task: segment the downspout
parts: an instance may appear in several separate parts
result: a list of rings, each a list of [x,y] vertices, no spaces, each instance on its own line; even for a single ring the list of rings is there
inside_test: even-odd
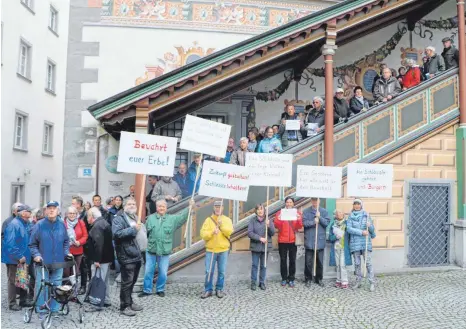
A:
[[[99,194],[99,180],[100,158],[100,142],[102,137],[109,135],[109,134],[110,133],[106,132],[97,137],[96,148],[96,166],[95,185],[95,194]]]

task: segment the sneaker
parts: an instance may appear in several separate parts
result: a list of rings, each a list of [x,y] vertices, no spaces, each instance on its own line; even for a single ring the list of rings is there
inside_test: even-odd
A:
[[[15,304],[11,306],[10,305],[9,310],[16,311],[21,311],[22,309],[23,308],[19,305]]]
[[[370,291],[373,292],[375,291],[375,286],[372,282],[372,284],[370,284]]]
[[[156,296],[157,295],[160,297],[165,297],[165,293],[162,291],[158,292],[156,292]]]
[[[255,283],[251,283],[251,290],[255,291],[256,289],[256,284]]]
[[[341,282],[336,282],[335,285],[336,288],[340,288],[342,286]]]
[[[145,291],[143,291],[139,293],[138,296],[139,297],[141,298],[146,297],[152,295],[152,294],[144,292]]]
[[[226,294],[221,290],[217,290],[216,292],[216,296],[220,299],[224,297],[225,297]]]
[[[340,286],[341,289],[347,289],[349,285],[347,284],[349,283],[342,283]]]
[[[81,286],[78,292],[78,295],[85,295],[86,293],[86,287],[82,286],[82,288]]]
[[[130,317],[132,317],[136,315],[136,311],[135,313],[130,307],[126,307],[124,310],[120,310],[120,314],[123,315]]]
[[[137,311],[135,312],[141,311],[143,310],[143,306],[133,303],[130,307],[132,311]]]
[[[206,291],[201,294],[201,299],[205,299],[210,297],[212,296],[212,292],[210,291]]]
[[[290,281],[289,283],[289,287],[292,288],[296,287],[295,286],[295,282],[294,281]]]
[[[260,283],[259,286],[260,289],[265,291],[266,289],[266,287],[264,283]]]
[[[287,282],[288,281],[284,280],[282,281],[281,282],[281,286],[284,287],[286,286]]]

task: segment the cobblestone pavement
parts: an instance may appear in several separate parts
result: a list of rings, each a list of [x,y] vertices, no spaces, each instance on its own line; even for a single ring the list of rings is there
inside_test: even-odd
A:
[[[431,329],[466,328],[466,316],[464,310],[466,302],[466,271],[456,270],[441,273],[428,273],[381,277],[377,278],[377,290],[371,294],[366,287],[344,291],[333,287],[333,282],[327,281],[325,289],[314,285],[308,289],[300,282],[294,289],[281,287],[278,282],[268,282],[266,291],[250,291],[248,282],[227,282],[226,289],[227,297],[221,300],[215,297],[205,300],[199,298],[202,288],[202,284],[168,284],[165,298],[153,296],[141,299],[134,296],[136,302],[144,305],[144,311],[131,319],[118,314],[118,290],[113,286],[111,290],[113,307],[100,312],[86,312],[84,324],[78,324],[76,306],[72,306],[70,314],[53,320],[52,328],[114,329],[121,328],[135,329],[144,328],[207,328],[211,329],[224,328],[284,328],[333,328],[414,329],[418,328]],[[35,313],[30,324],[24,324],[22,318],[24,312],[10,312],[6,306],[6,295],[5,276],[3,273],[1,329],[40,328],[40,323]]]

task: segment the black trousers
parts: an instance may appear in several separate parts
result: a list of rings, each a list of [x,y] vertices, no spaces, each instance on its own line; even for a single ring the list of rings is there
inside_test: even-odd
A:
[[[16,301],[17,289],[19,290],[20,299],[20,303],[24,303],[26,300],[27,295],[27,291],[23,289],[17,288],[15,285],[15,280],[17,268],[17,264],[6,264],[7,270],[8,284],[7,288],[8,292],[8,301],[9,307],[16,305]]]
[[[314,255],[314,250],[310,249],[306,249],[305,252],[305,269],[304,273],[306,282],[307,281],[311,281],[314,279],[315,282],[318,283],[323,279],[323,265],[324,251],[323,249],[317,250],[317,254],[316,261],[317,259],[316,270],[316,275],[317,276],[313,277]]]
[[[293,243],[279,243],[280,267],[281,276],[283,281],[294,281],[295,279],[296,268],[297,246]],[[287,262],[289,256],[289,267]]]
[[[132,305],[133,303],[131,295],[135,284],[138,278],[139,273],[141,266],[141,261],[136,262],[128,264],[120,264],[121,268],[121,278],[120,301],[120,310],[123,310],[128,307]]]
[[[89,257],[85,254],[83,254],[83,257],[80,264],[81,287],[82,287],[86,288],[87,282],[87,281],[91,279],[91,267],[92,263]]]

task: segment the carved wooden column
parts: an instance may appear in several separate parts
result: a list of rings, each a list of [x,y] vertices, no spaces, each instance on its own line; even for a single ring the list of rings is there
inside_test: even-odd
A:
[[[135,132],[137,133],[148,134],[149,120],[149,98],[139,101],[136,105],[136,113]],[[136,174],[135,179],[135,196],[137,204],[138,210],[138,214],[144,223],[145,222],[146,212],[145,190],[146,182],[146,175],[142,174]]]

